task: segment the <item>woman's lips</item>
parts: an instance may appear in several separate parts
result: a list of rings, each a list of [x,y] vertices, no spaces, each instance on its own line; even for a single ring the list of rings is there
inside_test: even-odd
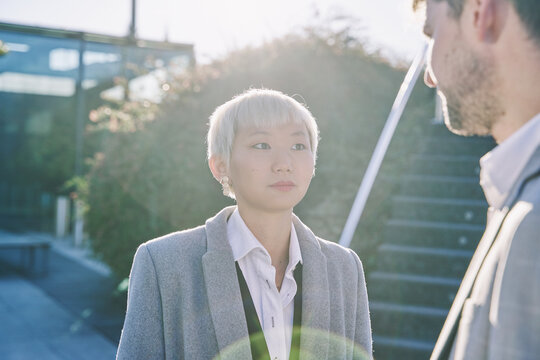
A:
[[[289,181],[279,181],[269,186],[280,191],[282,191],[286,192],[291,190],[296,186],[293,182]]]

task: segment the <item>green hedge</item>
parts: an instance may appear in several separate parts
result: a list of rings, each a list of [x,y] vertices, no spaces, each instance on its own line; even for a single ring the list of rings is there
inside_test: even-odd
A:
[[[294,211],[319,235],[335,242],[338,238],[372,152],[405,72],[393,67],[375,55],[367,55],[361,43],[342,33],[334,34],[317,31],[307,31],[302,35],[291,35],[256,48],[250,48],[235,52],[220,61],[193,69],[186,75],[170,80],[170,89],[166,101],[158,107],[127,103],[99,109],[95,114],[95,135],[100,139],[102,152],[96,154],[89,178],[89,189],[87,223],[94,250],[122,277],[127,276],[135,249],[142,242],[169,232],[198,225],[231,201],[221,195],[219,185],[211,176],[206,163],[205,137],[208,117],[217,106],[250,87],[264,87],[280,90],[305,102],[318,121],[322,137],[316,175],[305,199]],[[393,142],[393,148],[384,169],[390,177],[406,165],[405,154],[414,141],[407,137],[421,135],[422,123],[410,121],[416,119],[426,122],[431,113],[431,92],[419,90],[400,130],[402,141]],[[371,206],[355,238],[353,246],[368,265],[371,253],[378,242],[381,225],[388,212],[387,200],[393,183],[381,181],[370,201]]]

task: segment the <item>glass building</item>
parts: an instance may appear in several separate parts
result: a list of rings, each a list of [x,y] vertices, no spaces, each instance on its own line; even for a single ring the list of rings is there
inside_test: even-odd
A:
[[[89,111],[112,99],[121,100],[127,96],[131,99],[144,99],[154,102],[160,102],[160,90],[159,75],[166,69],[179,72],[184,71],[194,63],[193,45],[140,40],[130,37],[117,37],[79,32],[0,23],[0,228],[11,230],[29,230],[52,231],[55,208],[55,196],[66,180],[83,173],[84,145],[84,129],[88,121]]]

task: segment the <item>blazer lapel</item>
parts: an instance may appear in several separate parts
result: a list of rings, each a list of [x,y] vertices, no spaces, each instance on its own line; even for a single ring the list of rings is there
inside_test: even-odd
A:
[[[251,359],[251,352],[249,344],[249,338],[241,294],[236,274],[234,258],[226,236],[227,232],[226,224],[228,216],[232,213],[235,207],[228,207],[206,222],[207,244],[207,252],[202,259],[205,286],[206,286],[209,307],[214,326],[221,359]]]
[[[327,268],[327,261],[313,233],[304,225],[300,221],[296,216],[293,220],[301,251],[303,263],[302,280],[302,318],[301,322],[302,326],[300,338],[300,359],[326,359],[328,356],[329,334],[330,314],[330,301]]]

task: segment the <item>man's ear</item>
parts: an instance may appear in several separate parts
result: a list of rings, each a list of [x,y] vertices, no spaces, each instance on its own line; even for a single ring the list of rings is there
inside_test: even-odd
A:
[[[219,182],[220,182],[223,177],[227,175],[227,167],[225,162],[221,156],[217,155],[213,155],[208,161],[209,167],[215,179]]]
[[[470,5],[473,9],[474,28],[476,29],[477,39],[482,42],[487,43],[492,43],[496,41],[499,36],[502,29],[502,21],[501,13],[504,9],[505,4],[504,4],[499,0],[472,0]]]

